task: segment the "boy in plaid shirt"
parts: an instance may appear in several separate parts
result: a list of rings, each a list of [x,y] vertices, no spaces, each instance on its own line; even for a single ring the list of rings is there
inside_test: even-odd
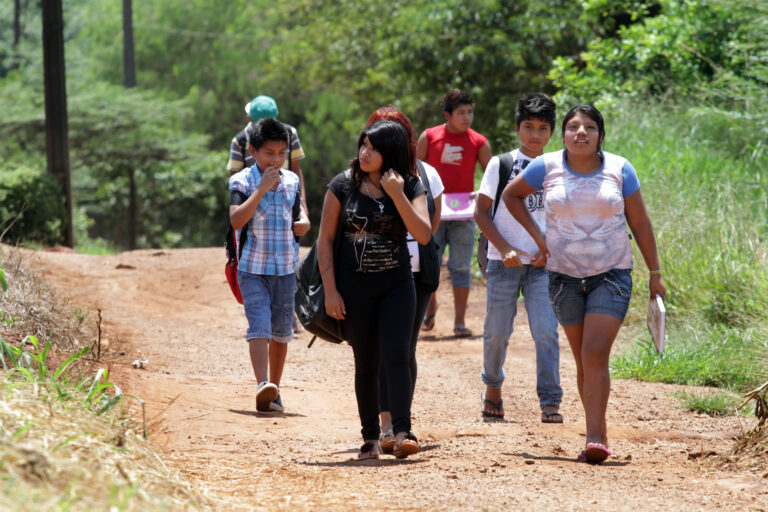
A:
[[[281,168],[286,158],[288,133],[281,123],[272,118],[265,118],[252,125],[247,134],[250,152],[256,163],[230,177],[230,219],[235,232],[250,223],[238,268],[238,280],[249,325],[247,333],[251,363],[257,380],[256,407],[258,411],[283,411],[279,385],[287,353],[287,344],[293,337],[292,321],[294,308],[295,281],[294,270],[298,260],[298,244],[295,237],[303,236],[309,229],[309,220],[301,204],[300,180],[293,172]]]

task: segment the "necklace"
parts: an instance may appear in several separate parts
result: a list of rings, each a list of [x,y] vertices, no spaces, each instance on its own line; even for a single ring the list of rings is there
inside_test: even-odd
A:
[[[384,203],[380,201],[374,197],[372,195],[367,184],[367,180],[363,180],[363,184],[366,190],[367,195],[377,203],[379,207],[380,213],[381,214],[383,214],[384,208]]]

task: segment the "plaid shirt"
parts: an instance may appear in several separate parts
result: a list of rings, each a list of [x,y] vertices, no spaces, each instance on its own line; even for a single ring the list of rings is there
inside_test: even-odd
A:
[[[261,199],[250,222],[249,236],[243,248],[242,255],[239,262],[238,269],[252,274],[281,276],[293,273],[298,261],[298,244],[295,240],[292,229],[293,219],[293,206],[298,194],[300,185],[298,176],[293,172],[281,171],[281,177],[276,189],[268,191]],[[249,197],[254,193],[261,180],[261,173],[255,164],[229,178],[229,191],[238,191]]]

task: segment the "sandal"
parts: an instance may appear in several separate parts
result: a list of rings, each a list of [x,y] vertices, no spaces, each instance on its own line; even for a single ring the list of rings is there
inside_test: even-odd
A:
[[[425,316],[424,320],[423,320],[421,329],[424,331],[430,331],[434,328],[435,324],[435,321],[436,313],[433,314]]]
[[[381,453],[389,454],[393,452],[395,444],[395,437],[391,429],[387,431],[382,432],[380,436],[379,443]]]
[[[543,423],[556,423],[560,424],[563,423],[564,419],[557,406],[553,405],[547,405],[542,408],[541,421]]]
[[[401,459],[419,452],[420,448],[416,437],[410,433],[399,433],[396,437],[396,445],[393,452],[396,458]],[[400,439],[399,444],[397,441],[398,437]]]
[[[485,391],[483,391],[481,395],[482,405],[481,411],[483,416],[493,418],[500,419],[504,419],[503,403],[503,399],[500,399],[496,402],[485,398]],[[488,407],[496,410],[500,412],[489,412],[485,409]]]
[[[362,445],[358,454],[358,460],[379,459],[379,449],[377,440],[366,440],[363,445]]]
[[[598,464],[606,460],[611,454],[610,450],[604,445],[600,443],[587,443],[585,450],[582,452],[587,463]]]
[[[466,338],[471,337],[473,333],[470,329],[463,325],[458,325],[454,327],[454,336],[458,338]]]

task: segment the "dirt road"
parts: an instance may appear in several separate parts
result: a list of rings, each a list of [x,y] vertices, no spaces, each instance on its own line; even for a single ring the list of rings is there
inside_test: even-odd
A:
[[[535,390],[535,354],[523,310],[519,315],[508,353],[504,392],[506,420],[485,422],[480,415],[482,328],[485,306],[484,288],[476,285],[471,293],[468,323],[476,337],[460,340],[452,338],[452,302],[449,285],[439,289],[440,307],[436,329],[418,342],[419,377],[413,407],[414,430],[424,450],[403,462],[387,456],[377,461],[358,462],[355,457],[361,443],[353,387],[352,349],[319,341],[308,350],[309,335],[301,334],[291,343],[281,388],[286,413],[255,413],[254,395],[256,384],[250,366],[244,334],[247,322],[225,283],[223,248],[182,250],[138,251],[104,257],[61,253],[32,253],[27,260],[74,307],[102,310],[103,357],[121,388],[145,399],[152,425],[151,437],[170,464],[211,492],[222,510],[549,510],[701,510],[768,511],[768,470],[746,474],[718,469],[694,456],[709,452],[726,453],[737,434],[752,427],[754,420],[736,417],[712,418],[682,410],[670,394],[684,387],[615,380],[607,414],[613,454],[601,467],[575,461],[584,444],[584,420],[575,385],[575,367],[565,339],[561,333],[564,425],[541,424]],[[144,370],[130,366],[135,359],[147,359]]]

